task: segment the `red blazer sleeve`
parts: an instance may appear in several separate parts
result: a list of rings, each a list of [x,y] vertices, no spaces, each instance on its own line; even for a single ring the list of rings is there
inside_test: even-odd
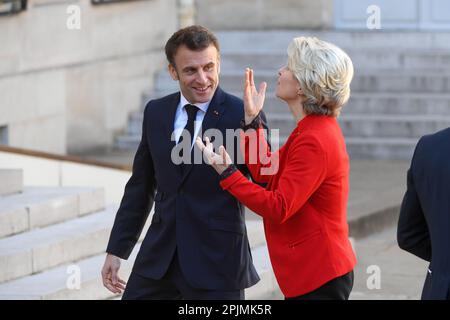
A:
[[[303,206],[322,183],[326,175],[326,155],[317,138],[312,135],[299,136],[284,152],[288,152],[287,160],[284,168],[280,168],[278,174],[280,175],[278,184],[274,190],[267,190],[260,186],[249,181],[238,171],[234,173],[220,182],[222,188],[229,192],[251,210],[265,218],[270,219],[278,223],[283,223],[296,213]]]
[[[241,151],[244,156],[244,160],[249,170],[254,181],[260,183],[267,183],[278,170],[279,156],[279,152],[272,153],[264,135],[264,129],[260,127],[258,130],[251,129],[246,131],[241,131],[240,140]]]

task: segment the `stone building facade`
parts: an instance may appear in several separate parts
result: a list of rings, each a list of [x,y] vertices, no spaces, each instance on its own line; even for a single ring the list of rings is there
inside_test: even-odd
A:
[[[139,112],[144,102],[142,96],[152,91],[155,86],[156,77],[166,66],[163,48],[167,39],[177,28],[195,23],[202,24],[215,31],[324,30],[343,32],[367,31],[367,20],[371,13],[368,9],[374,1],[368,0],[227,0],[9,0],[0,2],[0,143],[13,146],[57,153],[81,153],[114,145],[115,138],[126,131],[130,112]],[[448,1],[436,0],[378,0],[384,30],[450,31],[450,5]],[[11,1],[17,3],[16,13],[2,14]],[[20,9],[21,3],[26,3],[26,7]]]

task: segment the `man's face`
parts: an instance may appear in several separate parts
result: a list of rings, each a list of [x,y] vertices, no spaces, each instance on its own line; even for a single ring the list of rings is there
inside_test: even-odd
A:
[[[173,79],[179,81],[180,90],[186,99],[192,104],[199,103],[204,103],[210,101],[219,83],[220,63],[218,52],[216,48],[212,45],[200,51],[193,51],[183,45],[179,47],[174,58],[175,66],[169,65],[169,71]]]

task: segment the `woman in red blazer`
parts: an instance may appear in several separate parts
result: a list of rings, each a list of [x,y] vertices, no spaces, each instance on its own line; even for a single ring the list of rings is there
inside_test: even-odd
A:
[[[249,208],[262,217],[272,266],[279,285],[286,299],[348,299],[353,285],[353,270],[356,263],[356,258],[349,240],[346,213],[349,188],[349,160],[344,139],[336,118],[349,97],[353,68],[350,58],[340,49],[333,45],[314,38],[301,37],[293,39],[288,49],[288,65],[279,70],[276,95],[287,103],[298,124],[280,150],[272,154],[265,139],[259,115],[264,103],[266,84],[262,83],[258,92],[255,87],[252,70],[246,69],[244,96],[245,118],[242,122],[241,145],[246,163],[255,182],[267,184],[265,188],[248,180],[231,162],[230,158],[222,145],[216,155],[210,142],[206,137],[206,147],[199,138],[197,144],[221,177],[221,186]]]

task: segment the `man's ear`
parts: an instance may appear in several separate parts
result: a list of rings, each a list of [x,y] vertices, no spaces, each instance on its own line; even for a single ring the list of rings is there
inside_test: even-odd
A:
[[[218,55],[217,64],[217,73],[220,74],[220,66],[221,64],[220,61],[221,63],[220,59],[220,55]]]
[[[171,64],[168,65],[168,70],[173,80],[178,81],[179,79],[177,71],[175,67]]]

